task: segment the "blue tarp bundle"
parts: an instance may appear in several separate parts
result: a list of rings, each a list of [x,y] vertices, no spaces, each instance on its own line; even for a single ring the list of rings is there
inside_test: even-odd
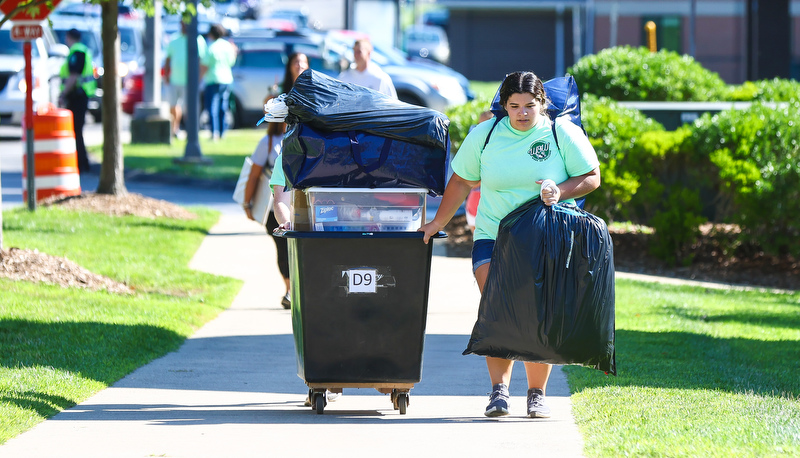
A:
[[[443,195],[447,173],[449,146],[449,119],[442,113],[404,103],[367,88],[342,82],[308,69],[300,75],[285,100],[289,113],[286,120],[290,125],[283,143],[283,165],[287,180],[291,187],[300,189],[315,186],[373,188],[380,187],[422,187],[437,195]]]

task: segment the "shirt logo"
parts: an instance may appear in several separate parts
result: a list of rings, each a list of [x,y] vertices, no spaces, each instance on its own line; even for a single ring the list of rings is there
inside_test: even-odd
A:
[[[550,143],[543,141],[537,141],[531,145],[528,154],[536,161],[541,162],[545,161],[549,158],[551,154],[550,147]]]

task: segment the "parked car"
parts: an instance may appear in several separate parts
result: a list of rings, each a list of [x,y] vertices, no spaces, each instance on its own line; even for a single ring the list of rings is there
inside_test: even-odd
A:
[[[89,99],[89,111],[96,123],[102,122],[101,100],[103,95],[102,76],[104,73],[101,32],[98,24],[94,21],[87,21],[83,19],[78,19],[67,16],[56,16],[51,19],[52,31],[59,43],[66,45],[66,37],[67,31],[74,28],[81,32],[81,41],[89,50],[92,54],[92,62],[94,69],[94,75],[97,86],[97,90],[94,96]]]
[[[102,9],[101,5],[92,3],[85,3],[81,1],[66,1],[57,6],[50,16],[51,19],[60,16],[76,18],[86,18],[99,19],[102,15]],[[118,5],[118,13],[121,18],[141,18],[142,14],[134,8],[132,4],[120,2]]]
[[[463,75],[442,64],[427,60],[423,62],[410,59],[402,51],[395,48],[384,48],[375,44],[372,55],[372,61],[381,67],[391,78],[400,100],[415,105],[427,107],[442,112],[452,106],[463,104],[474,97],[469,89],[469,82]],[[353,62],[352,46],[356,39],[365,35],[350,31],[329,31],[326,36],[326,49],[340,53],[349,62]]]
[[[322,25],[317,22],[312,22],[308,14],[302,9],[281,9],[277,10],[274,10],[269,13],[267,17],[271,19],[278,19],[289,20],[295,23],[297,31],[308,28],[315,29],[320,29]]]
[[[27,87],[25,75],[25,60],[23,50],[23,42],[11,41],[11,22],[5,22],[0,29],[0,123],[5,124],[21,125],[24,116]],[[48,27],[43,27],[43,36],[32,41],[31,51],[33,80],[32,96],[35,110],[39,105],[57,102],[60,91],[61,80],[59,75],[60,69],[68,53],[66,46],[59,44]]]
[[[143,90],[144,68],[142,68],[127,75],[123,80],[123,84],[122,91],[120,95],[120,100],[122,111],[129,115],[133,115],[136,103],[143,101]]]
[[[258,0],[216,0],[214,3],[214,9],[218,15],[233,17],[241,19],[258,19],[261,13],[261,2]]]
[[[407,28],[404,32],[404,47],[406,52],[410,55],[417,55],[423,58],[429,58],[444,64],[449,63],[450,53],[449,42],[446,33],[441,27],[424,25],[415,25]]]
[[[144,23],[140,20],[128,20],[120,19],[118,22],[118,27],[120,39],[120,52],[119,56],[120,62],[120,66],[118,69],[119,78],[123,78],[129,73],[137,70],[145,65],[145,59],[142,38],[144,34]]]
[[[449,9],[434,9],[423,13],[422,18],[422,23],[426,25],[437,26],[447,31],[449,23]]]
[[[253,126],[263,115],[263,100],[270,93],[279,93],[289,55],[295,52],[302,52],[308,56],[310,68],[332,76],[337,76],[341,69],[338,55],[325,53],[323,47],[324,37],[320,35],[310,35],[299,33],[264,33],[260,34],[254,33],[234,36],[233,40],[239,49],[237,60],[233,68],[234,81],[231,87],[231,100],[234,125],[238,127],[245,126]]]

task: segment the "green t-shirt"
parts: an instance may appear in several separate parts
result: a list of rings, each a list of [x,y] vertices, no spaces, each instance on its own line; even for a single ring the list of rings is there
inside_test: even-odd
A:
[[[208,69],[204,77],[204,81],[209,84],[229,84],[233,82],[233,77],[231,69],[236,60],[237,51],[231,43],[225,39],[220,38],[213,41],[207,48],[206,54],[201,61]]]
[[[550,179],[559,184],[574,176],[584,175],[599,166],[599,162],[594,149],[581,129],[567,120],[559,119],[556,124],[561,150],[556,145],[551,128],[551,120],[543,115],[537,124],[528,131],[520,131],[511,127],[508,117],[503,118],[496,126],[484,150],[484,142],[495,120],[490,119],[475,127],[464,140],[452,162],[453,172],[466,180],[481,182],[481,197],[476,216],[474,239],[496,239],[500,221],[513,210],[539,195],[540,187],[536,180]]]
[[[274,193],[275,187],[284,187],[286,184],[285,175],[283,170],[282,161],[282,155],[278,155],[275,161],[272,172],[271,178],[269,184]]]
[[[183,33],[169,42],[166,52],[166,57],[170,58],[170,85],[185,86],[187,83],[187,70],[188,66],[187,49],[187,37]],[[205,40],[202,36],[198,35],[197,39],[198,53],[200,61],[202,61],[206,53],[206,44]]]

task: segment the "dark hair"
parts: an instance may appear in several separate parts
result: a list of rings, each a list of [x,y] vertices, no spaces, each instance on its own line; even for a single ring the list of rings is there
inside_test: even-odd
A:
[[[518,93],[528,93],[533,95],[536,100],[540,102],[541,106],[541,114],[546,114],[546,110],[549,103],[542,81],[534,72],[519,71],[507,75],[499,90],[501,106],[505,106],[511,95]]]
[[[227,35],[227,30],[220,24],[216,23],[212,25],[211,24],[208,34],[211,38],[215,40],[223,37]]]
[[[281,89],[282,93],[288,93],[292,88],[294,84],[294,80],[291,73],[291,67],[294,61],[301,55],[305,55],[305,53],[299,52],[294,52],[289,55],[285,69],[284,77]]]
[[[75,28],[71,28],[73,29],[69,29],[66,33],[66,37],[67,36],[77,41],[81,41],[81,32]]]

